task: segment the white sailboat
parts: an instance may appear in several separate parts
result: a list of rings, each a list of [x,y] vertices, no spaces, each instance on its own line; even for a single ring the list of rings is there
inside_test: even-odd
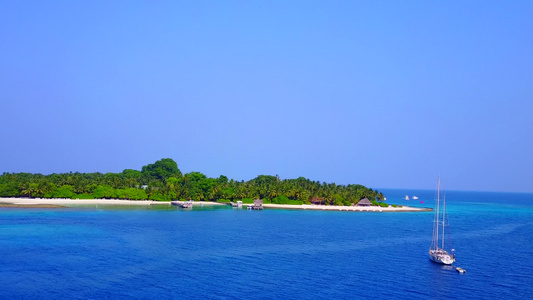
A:
[[[407,195],[405,195],[404,199],[407,200],[409,200],[409,196]]]
[[[445,230],[447,226],[446,205],[445,197],[443,197],[442,205],[441,206],[440,191],[440,178],[438,178],[437,191],[437,197],[435,207],[435,213],[433,225],[433,233],[432,242],[429,251],[429,256],[432,261],[443,264],[450,265],[455,262],[455,254],[449,252],[445,250]],[[455,251],[452,248],[451,252]]]

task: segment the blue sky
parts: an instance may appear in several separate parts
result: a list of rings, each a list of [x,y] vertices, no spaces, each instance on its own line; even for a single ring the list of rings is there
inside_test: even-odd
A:
[[[444,189],[533,192],[533,1],[89,1],[1,1],[0,6],[0,94],[2,122],[0,156],[0,172],[56,173],[61,172],[119,172],[127,168],[138,169],[161,158],[174,158],[182,172],[200,171],[213,178],[222,174],[237,180],[249,180],[260,174],[278,175],[282,178],[304,177],[314,180],[343,184],[358,183],[373,188],[410,188],[433,189],[440,174]]]

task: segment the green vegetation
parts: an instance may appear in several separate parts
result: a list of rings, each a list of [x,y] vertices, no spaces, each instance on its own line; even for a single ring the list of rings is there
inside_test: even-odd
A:
[[[322,183],[303,178],[280,180],[278,176],[262,175],[248,181],[240,181],[231,180],[222,175],[217,178],[210,178],[199,172],[192,172],[183,175],[179,169],[177,163],[170,158],[166,158],[142,167],[141,171],[128,169],[120,173],[67,173],[46,175],[25,173],[5,173],[0,176],[0,197],[31,197],[54,198],[89,199],[95,198],[168,201],[176,199],[183,199],[199,201],[216,201],[225,202],[241,200],[245,203],[253,203],[253,199],[260,198],[266,203],[287,204],[301,204],[318,203],[328,205],[350,205],[356,203],[363,198],[383,200],[383,194],[361,185],[337,185],[333,183]],[[374,205],[388,205],[373,200]]]
[[[371,201],[373,206],[388,207],[389,205],[385,203],[376,201],[374,200]],[[391,205],[394,207],[397,207],[393,205]]]

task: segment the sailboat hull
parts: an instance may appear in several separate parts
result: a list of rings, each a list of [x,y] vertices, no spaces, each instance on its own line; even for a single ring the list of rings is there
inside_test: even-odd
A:
[[[442,250],[438,249],[440,250],[430,250],[429,253],[429,257],[433,262],[442,264],[449,265],[453,264],[455,261],[455,259],[453,255],[449,255],[446,251]]]

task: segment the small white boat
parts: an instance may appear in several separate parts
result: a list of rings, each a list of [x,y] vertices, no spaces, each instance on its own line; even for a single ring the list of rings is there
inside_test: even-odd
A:
[[[466,270],[462,268],[458,267],[457,266],[456,271],[462,274],[466,273]]]
[[[407,195],[405,195],[404,199],[407,200],[409,200],[409,196]]]
[[[413,201],[414,200],[418,200],[418,197],[416,196],[412,196]]]

